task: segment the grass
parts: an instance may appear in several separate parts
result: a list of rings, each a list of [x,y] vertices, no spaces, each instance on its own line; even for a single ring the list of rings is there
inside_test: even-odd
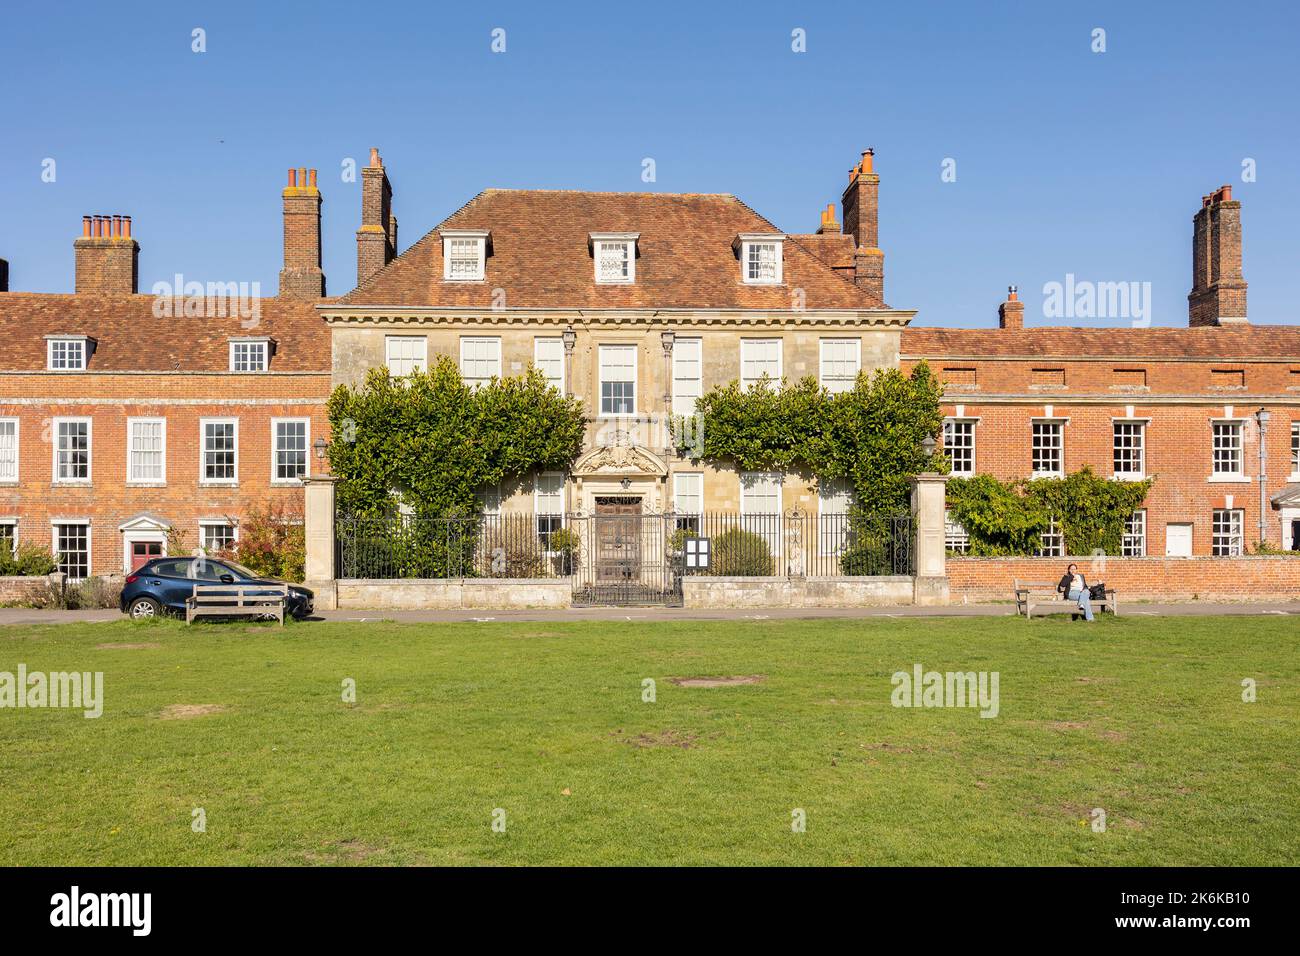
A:
[[[0,627],[0,671],[104,671],[106,705],[97,721],[68,710],[0,710],[0,864],[1299,864],[1300,666],[1293,618],[1260,616],[1224,618],[1106,618],[1091,626],[1066,620],[964,619],[426,624],[305,623],[279,628],[239,623],[184,627],[173,622]],[[891,675],[918,662],[932,669],[1000,672],[1000,715],[982,720],[976,710],[892,708]],[[761,683],[723,688],[679,688],[669,677],[763,675]],[[176,705],[220,705],[209,715],[164,719]],[[1106,809],[1107,831],[1094,833],[1087,817],[1094,806]],[[1242,703],[1241,680],[1258,681],[1258,702]],[[341,701],[344,678],[356,681],[356,705]],[[644,678],[656,680],[657,702],[642,702]],[[806,811],[806,833],[791,832],[794,809]],[[207,832],[192,832],[192,811],[202,807]],[[495,808],[505,810],[505,833],[491,829]]]

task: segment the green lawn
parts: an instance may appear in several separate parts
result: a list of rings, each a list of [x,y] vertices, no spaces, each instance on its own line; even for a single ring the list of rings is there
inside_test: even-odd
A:
[[[103,670],[106,705],[97,721],[68,710],[0,710],[0,864],[1300,864],[1300,663],[1294,618],[1108,618],[1090,626],[1059,619],[896,619],[797,621],[293,625],[117,623],[0,627],[0,671]],[[920,662],[926,669],[1000,672],[1000,714],[983,720],[976,710],[893,708],[891,674]],[[763,675],[762,683],[724,688],[679,688],[669,677]],[[216,714],[170,718],[177,705],[218,705]],[[1106,809],[1108,828],[1095,833],[1086,818],[1094,806]],[[1258,681],[1258,702],[1242,703],[1241,680]],[[356,706],[341,701],[343,679],[356,680]],[[657,702],[642,702],[644,678],[657,681]],[[806,811],[806,833],[791,832],[793,809]],[[196,806],[206,811],[206,833],[191,831]],[[491,829],[493,809],[505,809],[505,833]]]

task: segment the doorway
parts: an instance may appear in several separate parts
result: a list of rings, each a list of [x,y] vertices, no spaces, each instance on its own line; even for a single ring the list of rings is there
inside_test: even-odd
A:
[[[128,573],[134,573],[150,560],[164,556],[163,542],[159,540],[130,540],[129,544],[130,548],[130,559]]]
[[[595,550],[594,559],[597,585],[631,582],[639,574],[641,558],[639,519],[642,513],[642,497],[630,496],[598,496],[595,500]]]
[[[673,519],[664,515],[643,513],[644,499],[643,495],[612,494],[594,496],[592,513],[589,517],[571,516],[569,524],[578,533],[581,543],[580,557],[574,575],[574,604],[592,606],[678,606],[681,602],[681,576],[669,546]]]

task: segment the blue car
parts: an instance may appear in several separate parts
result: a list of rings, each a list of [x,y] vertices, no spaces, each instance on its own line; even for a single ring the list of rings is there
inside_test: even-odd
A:
[[[186,601],[192,594],[195,585],[280,585],[286,582],[264,577],[232,561],[221,559],[185,557],[152,559],[126,578],[120,601],[120,609],[134,619],[153,618],[167,612],[184,614]],[[314,594],[311,590],[290,584],[286,612],[299,620],[313,611]]]

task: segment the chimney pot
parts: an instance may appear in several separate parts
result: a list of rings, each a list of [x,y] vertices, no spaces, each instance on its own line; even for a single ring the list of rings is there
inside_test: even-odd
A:
[[[288,178],[287,182],[289,187],[292,188],[297,186],[297,172],[296,168],[290,168],[288,171]]]
[[[1008,286],[1008,301],[1018,301],[1018,287],[1014,285]]]
[[[124,237],[129,239],[131,236],[131,225],[132,221],[131,216],[123,216],[123,221]]]
[[[83,215],[82,219],[83,219],[82,225],[83,231],[82,233],[83,237],[91,237],[92,221],[91,216],[87,215]]]
[[[375,168],[382,166],[382,162],[380,158],[378,148],[376,147],[371,147],[369,163],[370,167]]]
[[[317,170],[313,168],[309,170],[308,177],[308,185],[312,188],[317,188]]]
[[[112,225],[114,238],[121,238],[122,234],[122,218],[120,214],[114,214]]]

